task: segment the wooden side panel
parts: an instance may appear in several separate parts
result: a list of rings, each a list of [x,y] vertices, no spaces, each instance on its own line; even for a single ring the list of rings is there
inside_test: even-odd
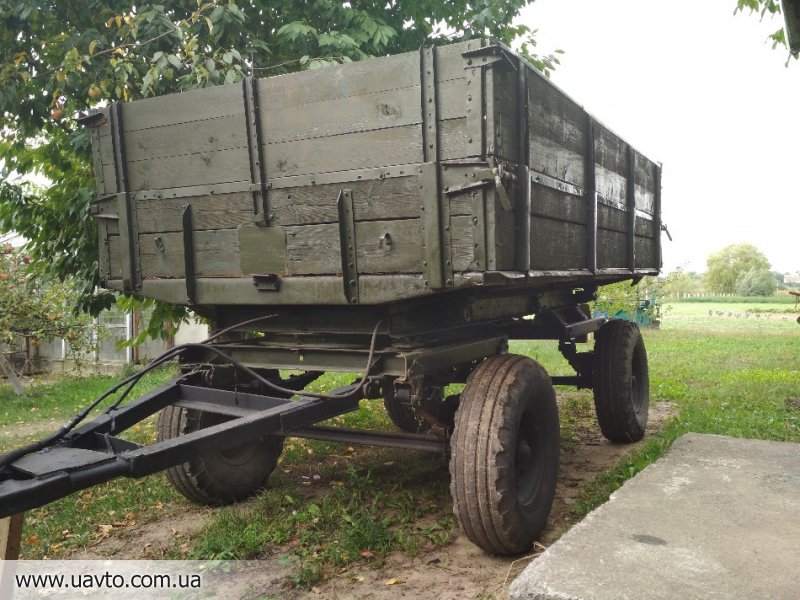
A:
[[[615,134],[600,124],[596,124],[595,131],[596,189],[602,198],[624,205],[626,203],[628,162],[627,157],[627,144]]]
[[[655,210],[656,178],[655,170],[657,168],[655,164],[637,151],[635,153],[635,204],[637,209],[653,215]]]
[[[520,162],[519,151],[520,123],[518,90],[519,86],[518,70],[504,60],[493,66],[492,71],[493,97],[491,102],[494,113],[494,139],[490,142],[489,152],[495,156],[515,162]]]
[[[275,216],[276,223],[283,225],[296,225],[320,223],[334,223],[338,221],[337,200],[339,192],[343,189],[351,189],[356,220],[369,220],[419,217],[419,194],[417,176],[410,176],[309,186],[275,189],[270,192],[270,204]]]
[[[530,146],[530,166],[532,170],[583,188],[585,184],[585,166],[587,117],[582,108],[567,97],[540,75],[530,70],[528,80],[528,110]]]
[[[119,235],[108,235],[108,267],[109,279],[122,279],[122,271],[121,266],[122,262],[121,243]]]
[[[389,221],[363,221],[355,223],[358,269],[360,274],[422,272],[422,227],[419,219],[401,219]],[[339,223],[286,226],[288,272],[293,275],[336,274],[343,272],[339,249]]]
[[[268,104],[261,106],[261,114],[264,136],[263,141],[269,144],[322,137],[417,124],[422,121],[419,106],[421,93],[418,84],[410,87],[339,98],[324,99],[310,104],[275,106]]]
[[[306,105],[335,98],[345,98],[383,91],[406,88],[419,85],[419,55],[415,53],[407,53],[399,55],[368,60],[311,71],[307,71],[259,79],[258,83],[260,103],[264,110],[275,110],[284,107]]]
[[[238,231],[234,229],[218,229],[211,231],[198,231],[194,233],[194,244],[196,276],[200,277],[231,276],[241,276],[239,252]],[[185,269],[182,233],[170,232],[171,233],[143,234],[139,236],[140,250],[143,272],[147,278],[183,278]]]
[[[167,189],[176,187],[250,181],[250,169],[247,148],[230,148],[232,149],[213,150],[164,158],[145,159],[129,163],[128,170],[129,185],[132,191]]]
[[[478,223],[473,221],[472,215],[452,215],[451,211],[451,253],[453,270],[457,272],[477,269],[477,267],[474,263],[475,253],[475,237],[474,233],[478,226]]]
[[[193,229],[197,231],[223,229],[233,229],[243,224],[252,222],[253,208],[252,194],[242,192],[199,197],[140,200],[137,203],[138,231],[142,234],[165,232],[181,232],[183,228],[182,215],[185,206],[191,203]]]
[[[604,229],[598,229],[598,239],[597,260],[599,269],[612,268],[628,268],[627,244],[628,235],[625,233]]]
[[[531,270],[559,270],[580,269],[585,266],[586,252],[586,230],[585,226],[569,222],[540,217],[532,216],[531,221]]]
[[[365,131],[343,135],[270,144],[264,147],[268,173],[270,178],[307,174],[322,173],[423,162],[421,126],[411,125],[377,130]]]

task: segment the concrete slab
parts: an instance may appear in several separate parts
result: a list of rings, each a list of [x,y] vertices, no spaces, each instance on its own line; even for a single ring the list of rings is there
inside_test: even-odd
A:
[[[624,484],[606,503],[591,513],[527,568],[512,584],[509,593],[511,600],[544,600],[739,599],[800,599],[800,444],[729,438],[715,435],[687,434],[676,441],[668,454]]]

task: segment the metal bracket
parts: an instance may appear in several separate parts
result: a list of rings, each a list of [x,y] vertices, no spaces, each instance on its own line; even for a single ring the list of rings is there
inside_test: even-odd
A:
[[[278,275],[274,274],[257,274],[252,276],[253,284],[258,291],[279,291],[280,287],[280,279]]]
[[[343,189],[339,193],[337,200],[337,205],[339,220],[339,232],[341,251],[341,258],[344,294],[350,304],[357,304],[359,300],[359,287],[354,212],[352,190]]]
[[[462,56],[468,60],[465,68],[480,67],[487,67],[492,65],[497,62],[506,61],[516,70],[518,66],[512,57],[506,51],[502,46],[495,44],[463,52]]]
[[[183,243],[185,280],[186,294],[190,304],[196,304],[196,286],[193,233],[192,212],[191,203],[184,206],[182,213]]]

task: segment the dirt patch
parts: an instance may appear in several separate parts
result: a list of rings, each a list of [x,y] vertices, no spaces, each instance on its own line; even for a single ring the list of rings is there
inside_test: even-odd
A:
[[[69,555],[68,559],[89,560],[111,558],[116,560],[163,559],[177,547],[188,551],[191,540],[214,515],[211,509],[185,504],[180,512],[171,512],[156,520],[130,527],[124,527],[80,550]]]
[[[473,545],[462,535],[457,535],[448,546],[412,557],[399,553],[391,554],[379,565],[362,562],[350,565],[310,591],[287,588],[287,577],[297,565],[289,549],[279,549],[273,554],[258,561],[259,567],[249,569],[235,589],[227,589],[226,596],[233,598],[320,598],[324,599],[367,598],[378,600],[402,597],[443,600],[470,598],[503,598],[510,582],[540,553],[565,533],[578,520],[572,509],[582,487],[603,471],[613,466],[626,454],[640,447],[644,442],[626,445],[609,443],[601,436],[594,419],[580,419],[576,425],[575,438],[563,452],[556,495],[548,526],[531,555],[511,558],[490,556]],[[173,555],[175,548],[188,548],[192,539],[211,518],[212,510],[186,506],[155,521],[123,530],[68,557],[72,559],[158,559]],[[676,414],[676,405],[669,403],[651,405],[648,435],[658,431],[668,418]],[[425,522],[417,522],[414,527],[425,527]]]

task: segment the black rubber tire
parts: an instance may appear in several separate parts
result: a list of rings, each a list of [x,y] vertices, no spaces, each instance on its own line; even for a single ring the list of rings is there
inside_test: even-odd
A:
[[[417,414],[413,407],[409,403],[400,401],[391,389],[384,393],[384,406],[391,421],[401,430],[410,433],[423,433],[429,430],[431,426],[427,420]]]
[[[593,387],[596,412],[601,431],[608,440],[617,443],[629,443],[641,440],[644,435],[648,419],[649,397],[649,381],[647,355],[643,339],[637,324],[629,321],[611,319],[597,331],[593,360]]]
[[[472,374],[461,396],[451,443],[451,492],[454,503],[454,512],[466,536],[475,544],[489,553],[507,555],[527,551],[544,528],[552,506],[558,473],[560,442],[559,416],[554,390],[547,372],[535,361],[519,355],[496,355],[483,361]]]
[[[264,488],[270,475],[275,468],[283,447],[283,437],[266,436],[261,439],[252,441],[230,449],[198,455],[191,460],[166,470],[166,477],[176,490],[192,502],[208,505],[225,505],[245,499]],[[227,417],[211,413],[168,406],[159,415],[157,422],[157,437],[159,441],[177,437],[226,421]]]

